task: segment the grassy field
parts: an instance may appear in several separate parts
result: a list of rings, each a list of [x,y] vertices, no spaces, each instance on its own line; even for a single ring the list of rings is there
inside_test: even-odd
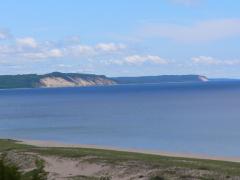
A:
[[[219,161],[209,160],[203,160],[188,158],[181,158],[152,155],[137,153],[124,152],[108,150],[93,149],[81,148],[42,148],[25,145],[17,144],[16,141],[8,140],[0,140],[0,153],[7,153],[11,151],[18,152],[31,152],[39,154],[43,156],[55,156],[67,158],[75,158],[92,157],[86,160],[90,162],[88,163],[103,162],[114,166],[115,165],[127,162],[135,162],[140,165],[145,165],[149,168],[158,169],[163,169],[168,171],[172,168],[177,169],[183,169],[191,171],[206,171],[211,172],[209,176],[205,179],[217,179],[217,177],[225,177],[221,179],[229,179],[232,177],[236,178],[238,176],[240,180],[240,163]],[[171,173],[178,173],[176,172],[165,172],[161,171],[162,174]],[[179,179],[188,179],[184,178],[183,176]]]

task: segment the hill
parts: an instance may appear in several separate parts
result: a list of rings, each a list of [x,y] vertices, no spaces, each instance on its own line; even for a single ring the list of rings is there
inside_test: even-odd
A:
[[[178,82],[204,82],[208,81],[208,78],[204,76],[196,75],[163,75],[159,76],[151,76],[133,77],[121,77],[111,78],[119,84],[144,84],[161,83]]]
[[[42,75],[33,74],[21,75],[1,75],[0,78],[0,89],[11,88],[28,88],[49,87],[67,87],[86,86],[109,85],[117,84],[112,80],[110,79],[105,76],[101,75],[88,74],[68,73],[53,72],[48,74]]]
[[[53,72],[48,74],[40,75],[35,74],[15,75],[0,75],[0,89],[15,88],[28,88],[51,87],[69,87],[92,86],[102,86],[120,84],[145,84],[158,83],[181,82],[203,82],[208,81],[207,77],[198,75],[172,75],[154,76],[132,77],[120,77],[110,78],[103,75],[88,74],[70,73]]]

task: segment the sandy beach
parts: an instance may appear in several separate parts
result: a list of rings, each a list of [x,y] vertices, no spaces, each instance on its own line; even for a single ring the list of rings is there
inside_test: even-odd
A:
[[[238,158],[234,158],[216,157],[179,153],[156,152],[143,150],[129,149],[91,145],[71,144],[63,143],[54,141],[22,140],[0,139],[0,153],[4,161],[5,165],[11,165],[11,167],[16,167],[23,177],[27,176],[30,177],[37,176],[47,180],[105,180],[136,180],[181,179],[202,179],[206,178],[211,179],[226,179],[231,180],[240,179],[240,165]]]
[[[21,144],[25,144],[40,147],[45,147],[47,148],[52,147],[56,147],[61,148],[59,147],[68,148],[87,148],[94,149],[109,150],[126,152],[139,153],[154,155],[166,156],[173,157],[192,158],[195,159],[216,160],[219,161],[238,162],[240,162],[240,157],[226,157],[216,156],[212,156],[197,154],[180,153],[176,153],[160,151],[155,151],[145,150],[135,149],[119,148],[108,146],[89,145],[79,144],[71,144],[55,141],[32,140],[20,139],[15,139]]]

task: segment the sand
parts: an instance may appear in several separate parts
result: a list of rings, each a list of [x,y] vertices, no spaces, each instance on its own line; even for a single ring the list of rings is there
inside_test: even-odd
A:
[[[18,139],[17,142],[18,140],[20,144],[24,144],[31,145],[39,147],[55,147],[74,148],[88,148],[95,149],[110,150],[127,152],[140,153],[146,154],[157,155],[173,157],[192,158],[197,159],[216,160],[220,161],[239,162],[240,162],[240,157],[228,157],[212,156],[197,154],[179,153],[175,153],[159,151],[151,151],[147,150],[131,149],[120,148],[105,146],[90,145],[76,144],[70,144],[54,141],[31,140],[22,139]]]
[[[207,168],[195,168],[180,166],[159,166],[154,165],[154,164],[132,159],[128,160],[112,162],[97,157],[90,154],[85,156],[73,157],[66,157],[55,155],[48,155],[35,152],[25,151],[13,151],[8,151],[6,156],[9,162],[12,162],[17,165],[22,172],[27,172],[36,168],[37,169],[36,160],[42,160],[44,163],[44,170],[47,174],[47,179],[50,180],[82,179],[109,179],[108,176],[112,180],[148,180],[157,175],[163,176],[169,179],[178,179],[181,177],[192,177],[192,179],[200,179],[206,177],[213,177],[213,179],[225,179],[226,174],[219,172],[212,171]],[[176,160],[176,162],[184,161],[183,162],[193,163],[193,159],[184,159],[187,158],[204,159],[236,162],[240,162],[240,158],[217,157],[179,153],[157,152],[142,150],[117,148],[92,145],[70,144],[53,141],[25,140],[18,140],[18,143],[31,145],[39,147],[48,148],[54,147],[61,148],[85,148],[109,150],[128,152],[140,153],[173,157],[183,157],[185,158]],[[227,179],[240,179],[240,176],[230,176],[232,177]]]

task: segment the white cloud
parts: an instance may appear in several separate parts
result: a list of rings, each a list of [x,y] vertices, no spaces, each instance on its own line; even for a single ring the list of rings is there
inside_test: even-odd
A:
[[[113,52],[121,50],[126,48],[127,47],[123,44],[108,43],[100,43],[96,45],[96,49],[99,50],[109,52]]]
[[[74,65],[64,64],[58,64],[57,67],[64,68],[72,68],[73,66]]]
[[[82,56],[93,56],[101,54],[102,52],[111,54],[112,53],[119,52],[125,49],[127,47],[123,44],[107,43],[98,43],[100,44],[89,46],[91,45],[86,45],[82,44],[74,45],[65,47],[64,50],[65,54],[70,55],[68,56],[73,56],[77,57]]]
[[[240,60],[220,60],[213,57],[207,56],[200,56],[198,57],[194,57],[191,59],[194,64],[209,65],[230,65],[228,66],[240,64]]]
[[[84,45],[80,44],[81,45],[68,46],[64,48],[64,51],[66,55],[70,56],[74,56],[76,57],[86,55],[92,55],[96,52],[94,52],[94,48],[88,45]]]
[[[144,56],[136,55],[132,55],[134,56],[129,56],[125,58],[125,62],[131,64],[142,64],[146,62],[150,62],[156,64],[167,64],[167,60],[164,59],[158,56],[148,55]]]
[[[219,60],[212,58],[214,57],[204,56],[201,56],[197,57],[193,57],[192,60],[193,63],[200,64],[215,65],[219,64],[221,62]]]
[[[37,42],[33,37],[29,37],[25,38],[17,38],[16,41],[6,44],[0,44],[0,56],[8,58],[21,58],[30,60],[31,59],[35,59],[33,60],[40,59],[63,58],[89,58],[99,56],[103,56],[112,55],[116,53],[125,50],[126,46],[122,44],[108,43],[100,43],[95,45],[77,44],[65,43],[67,44],[62,44],[50,42]]]
[[[130,55],[132,56],[127,56],[120,60],[112,60],[105,62],[108,64],[113,64],[122,65],[126,64],[131,65],[141,65],[146,63],[155,64],[159,64],[164,65],[162,64],[167,64],[169,63],[168,60],[162,58],[158,56],[150,55]]]
[[[36,40],[34,38],[30,37],[26,37],[24,38],[20,38],[16,39],[16,42],[18,46],[22,47],[33,48],[37,48],[38,44]]]
[[[217,19],[219,20],[214,20],[204,21],[196,23],[190,25],[168,24],[158,24],[148,25],[145,27],[141,33],[143,37],[156,37],[165,38],[176,41],[183,42],[193,43],[194,42],[207,42],[222,39],[234,37],[240,37],[240,19]]]
[[[50,49],[50,50],[39,52],[30,52],[22,53],[22,56],[29,59],[41,59],[56,58],[60,58],[64,56],[63,52],[59,49]]]
[[[52,49],[48,51],[48,56],[51,57],[58,58],[59,57],[63,57],[63,52],[59,49]]]

